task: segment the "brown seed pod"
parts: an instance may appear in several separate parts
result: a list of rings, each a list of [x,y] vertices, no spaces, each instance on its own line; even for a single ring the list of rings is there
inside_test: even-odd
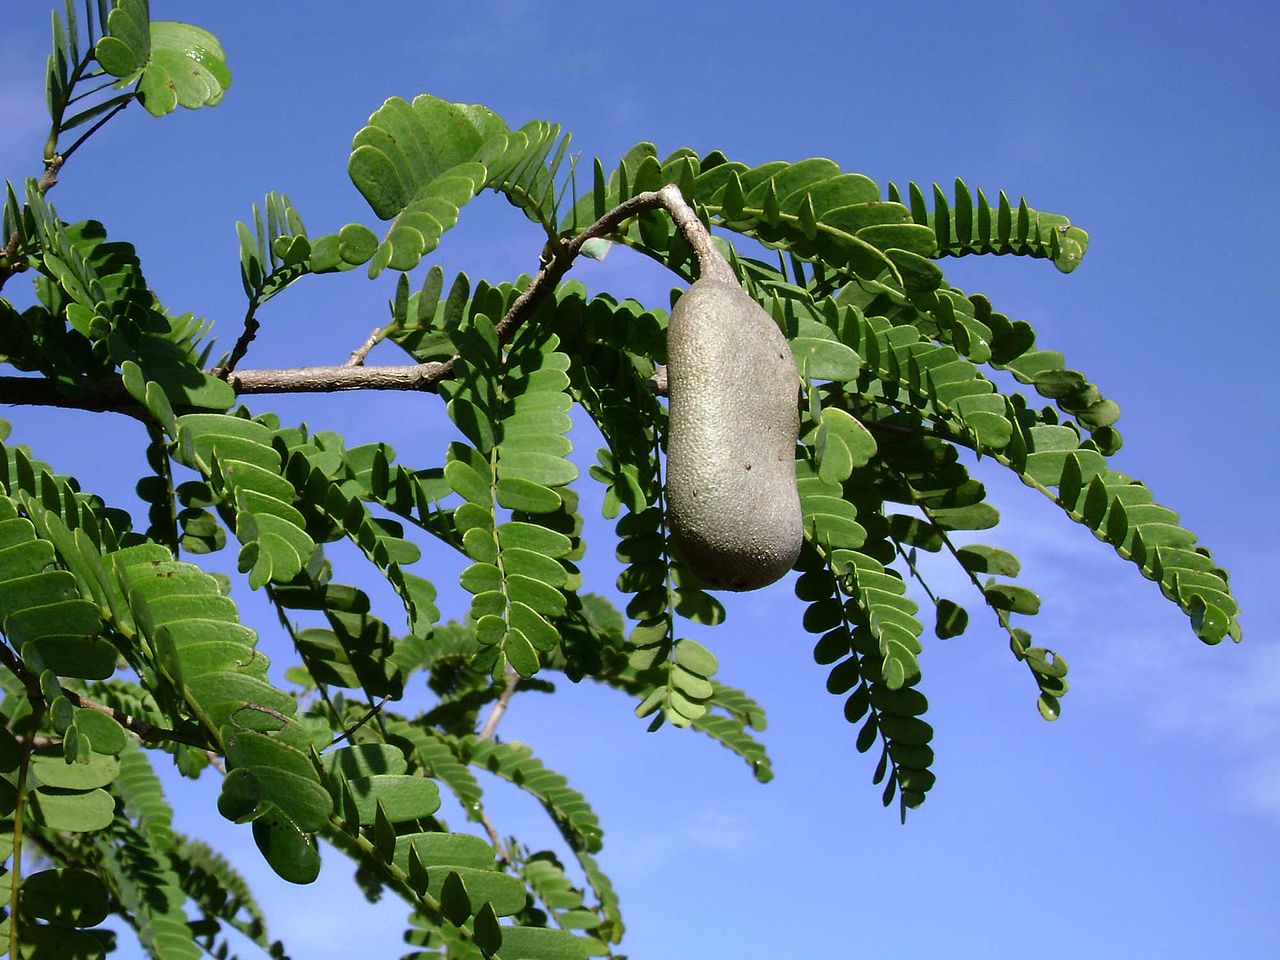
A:
[[[667,498],[673,542],[680,557],[709,587],[740,591],[760,588],[781,578],[793,566],[803,541],[803,524],[793,465],[799,426],[797,402],[799,383],[788,342],[770,317],[735,281],[706,276],[694,282],[676,304],[669,321],[667,374],[669,403]]]

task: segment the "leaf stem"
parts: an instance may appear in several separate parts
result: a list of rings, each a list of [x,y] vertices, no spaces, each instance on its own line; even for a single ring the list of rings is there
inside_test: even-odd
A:
[[[921,586],[928,597],[936,606],[939,602],[937,597],[931,589],[921,574],[914,560],[907,552],[903,550],[902,545],[895,538],[894,546],[897,553],[907,565],[912,575]]]
[[[169,741],[183,743],[203,749],[209,748],[208,742],[180,731],[163,728],[96,701],[64,686],[60,688],[60,694],[76,706],[105,714],[146,742],[156,742]],[[0,663],[22,682],[27,691],[28,698],[35,710],[43,711],[47,705],[39,680],[7,644],[0,642]]]
[[[211,375],[221,379],[228,380],[232,372],[247,352],[249,345],[253,342],[260,327],[260,323],[255,316],[259,303],[259,298],[261,291],[256,291],[250,299],[243,321],[243,328],[241,333],[233,347],[231,354],[226,362],[210,371]]]
[[[10,947],[9,956],[18,957],[19,906],[21,879],[21,865],[23,838],[23,818],[25,813],[27,777],[36,732],[43,717],[45,706],[43,699],[33,703],[30,724],[25,735],[19,765],[16,787],[16,796],[13,814],[14,818],[12,860],[10,868],[11,887],[9,937]]]
[[[99,85],[68,99],[65,104],[69,105],[92,95],[114,85],[119,82],[117,78],[113,77]],[[79,79],[91,79],[96,76],[104,75],[100,73],[98,74],[86,74]]]
[[[206,372],[227,381],[239,394],[326,393],[349,390],[407,390],[434,391],[440,381],[451,377],[456,356],[444,362],[432,361],[414,365],[365,367],[359,348],[344,365],[235,371],[261,326],[255,316],[260,300],[255,294],[246,311],[243,330],[226,363]],[[636,195],[610,211],[571,240],[558,247],[496,325],[499,343],[507,343],[566,274],[587,240],[612,234],[627,219],[652,209],[665,208],[698,258],[701,276],[738,283],[731,266],[715,248],[709,232],[673,184],[661,189]],[[118,376],[81,379],[65,391],[51,379],[26,377],[0,377],[0,403],[9,403],[131,413],[139,407],[124,389]]]
[[[116,115],[127,107],[132,100],[130,99],[122,102],[113,108],[95,123],[70,146],[61,156],[64,161],[74,154],[76,150],[98,130]]]
[[[483,726],[477,735],[480,740],[490,740],[494,738],[497,729],[520,682],[521,677],[509,664],[505,671],[505,685]]]
[[[522,679],[517,671],[508,663],[505,668],[505,684],[482,728],[477,735],[479,740],[492,740]],[[503,865],[513,865],[512,858],[502,841],[501,835],[487,812],[480,807],[480,820]]]
[[[62,125],[62,121],[66,108],[70,104],[70,99],[63,99],[54,106],[51,117],[52,121],[49,135],[44,148],[44,160],[46,165],[53,161],[58,155],[57,148],[57,141]],[[94,59],[94,52],[90,49],[76,65],[64,89],[64,94],[69,94]]]
[[[364,342],[355,350],[351,354],[345,365],[351,367],[358,367],[363,366],[365,359],[372,348],[386,336],[389,328],[385,326],[379,326],[374,328]]]

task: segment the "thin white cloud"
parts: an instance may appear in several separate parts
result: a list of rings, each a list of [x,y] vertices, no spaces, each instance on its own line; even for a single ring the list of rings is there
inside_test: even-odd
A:
[[[644,829],[635,824],[623,824],[610,830],[609,841],[609,859],[611,871],[638,877],[655,875],[667,869],[672,861],[689,856],[700,850],[720,855],[740,854],[759,847],[768,837],[767,832],[759,828],[753,819],[743,814],[714,807],[703,807],[683,813],[679,829]]]
[[[1247,809],[1265,813],[1280,820],[1280,751],[1273,751],[1268,755],[1264,753],[1239,769],[1239,783],[1237,796]]]
[[[1240,647],[1228,641],[1214,648],[1196,639],[1187,620],[1132,563],[996,464],[965,460],[972,475],[986,483],[989,501],[1001,509],[1001,523],[994,529],[956,535],[956,543],[981,542],[1012,551],[1022,562],[1022,572],[1015,582],[1038,593],[1044,602],[1039,616],[1017,618],[1017,625],[1030,630],[1034,643],[1060,652],[1070,662],[1072,691],[1063,703],[1068,716],[1078,706],[1105,710],[1123,718],[1138,736],[1154,746],[1194,745],[1215,763],[1223,806],[1280,821],[1280,648],[1256,628],[1266,622],[1269,594],[1261,587],[1280,576],[1280,558],[1248,552],[1248,566],[1235,563],[1234,591],[1246,601],[1244,624],[1249,637]],[[1000,631],[969,579],[948,556],[921,552],[917,562],[934,592],[963,604],[969,612],[972,641],[999,641]],[[907,590],[921,607],[920,618],[932,629],[932,605],[913,581]]]
[[[1099,706],[1133,717],[1138,733],[1154,744],[1191,743],[1218,756],[1224,805],[1280,820],[1280,648],[1255,632],[1245,644],[1208,647],[1195,638],[1187,621],[1132,564],[1002,470],[969,464],[972,472],[987,484],[990,501],[1000,506],[1002,517],[997,529],[962,536],[963,540],[989,543],[1013,551],[1024,563],[1018,583],[1039,593],[1044,601],[1040,616],[1018,619],[1033,634],[1033,642],[1060,651],[1071,664],[1072,691],[1063,705],[1070,712],[1074,698],[1102,701]],[[923,557],[922,566],[933,588],[969,607],[972,633],[992,635],[994,628],[970,583],[948,558]],[[1236,590],[1249,594],[1248,584],[1265,582],[1280,566],[1273,558],[1255,558],[1250,569],[1237,571]],[[1266,611],[1246,610],[1245,628],[1256,622]],[[927,602],[913,585],[912,594],[927,612]]]
[[[682,829],[682,839],[688,845],[706,848],[725,853],[741,853],[757,840],[761,839],[761,834],[751,819],[741,814],[717,808],[703,808],[696,811]]]

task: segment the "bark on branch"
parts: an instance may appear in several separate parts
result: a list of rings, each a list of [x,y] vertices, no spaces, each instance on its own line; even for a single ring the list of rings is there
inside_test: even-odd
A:
[[[77,707],[95,711],[111,717],[144,742],[170,741],[183,743],[204,749],[210,747],[207,741],[178,731],[160,727],[94,700],[66,687],[60,687],[60,694]],[[48,704],[38,679],[12,649],[6,644],[0,642],[0,663],[22,682],[27,692],[27,697],[37,714],[42,713]]]
[[[496,734],[497,729],[521,680],[520,676],[509,664],[506,668],[504,686],[478,736],[479,740],[492,740]],[[501,860],[505,863],[510,863],[510,858],[496,827],[486,812],[481,815],[482,823]]]
[[[14,261],[23,235],[16,225],[2,250],[0,248],[0,289],[10,277],[25,268],[25,263]],[[59,174],[65,159],[62,155],[55,154],[45,162],[45,168],[37,183],[37,189],[43,195],[57,184]]]
[[[664,208],[697,256],[700,275],[737,283],[732,267],[714,247],[709,231],[673,184],[658,190],[641,193],[620,204],[559,248],[551,256],[497,324],[499,342],[508,342],[569,270],[587,240],[609,236],[626,220],[651,209]],[[363,358],[385,328],[372,334],[344,365],[230,371],[225,367],[207,371],[211,375],[224,377],[238,395],[334,392],[356,390],[434,391],[440,381],[451,377],[456,356],[446,361],[394,366],[363,366]],[[0,403],[72,408],[98,412],[114,411],[145,419],[145,412],[125,390],[119,377],[84,378],[66,390],[49,378],[5,376],[0,377]],[[654,381],[656,390],[665,393],[665,382]]]
[[[499,725],[520,682],[520,675],[508,665],[506,670],[504,687],[477,737],[482,740],[489,740],[493,738]]]

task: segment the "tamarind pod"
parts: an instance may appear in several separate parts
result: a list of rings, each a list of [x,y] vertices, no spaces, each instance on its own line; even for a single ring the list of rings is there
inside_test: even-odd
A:
[[[757,589],[781,578],[794,565],[803,541],[803,523],[795,476],[794,457],[799,428],[798,398],[799,382],[789,345],[773,320],[737,283],[704,277],[694,282],[677,302],[669,319],[667,371],[669,406],[666,489],[672,541],[678,555],[708,587],[739,591]]]

